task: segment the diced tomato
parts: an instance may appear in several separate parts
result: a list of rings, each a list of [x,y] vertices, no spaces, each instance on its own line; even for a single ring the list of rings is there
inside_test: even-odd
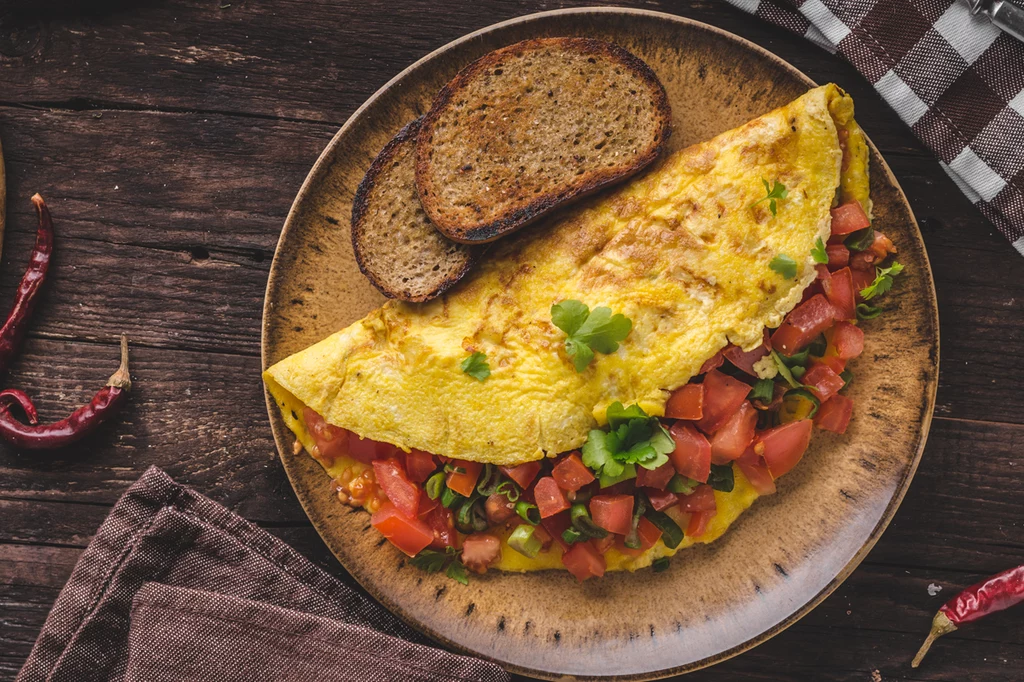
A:
[[[420,518],[430,529],[433,535],[430,545],[437,549],[444,549],[448,547],[458,547],[459,537],[454,525],[454,516],[451,510],[445,508],[435,501],[435,505],[431,511],[425,515],[421,513]],[[425,494],[421,499],[429,499]]]
[[[815,279],[805,289],[802,295],[800,303],[797,305],[802,305],[818,295],[823,295],[823,291],[820,280]]]
[[[399,451],[397,447],[391,444],[376,441],[362,438],[351,432],[349,439],[348,446],[348,454],[354,459],[368,464],[378,459],[386,459],[396,455]]]
[[[562,555],[562,562],[567,569],[578,581],[582,582],[592,577],[602,577],[606,569],[606,563],[604,557],[591,542],[578,542]]]
[[[371,516],[371,525],[401,551],[410,556],[414,556],[429,545],[434,539],[434,534],[424,522],[414,517],[410,518],[402,513],[390,502],[386,502]]]
[[[500,559],[501,555],[501,541],[493,535],[485,533],[474,533],[469,535],[464,539],[462,548],[461,559],[466,568],[477,573],[485,573],[488,567]]]
[[[455,492],[465,497],[471,496],[477,484],[483,465],[482,463],[454,459],[449,463],[454,469],[448,473],[446,480],[447,486]]]
[[[626,480],[600,490],[602,493],[608,495],[634,495],[636,488],[635,482],[636,478]]]
[[[876,273],[873,267],[869,270],[852,269],[853,281],[857,303],[865,302],[860,292],[871,285],[874,281]]]
[[[846,235],[868,227],[871,224],[869,219],[858,201],[852,201],[832,209],[831,214],[832,219],[831,228],[832,235]]]
[[[375,460],[372,464],[377,483],[388,498],[402,514],[410,518],[415,518],[419,509],[420,496],[422,489],[409,480],[400,462],[396,458],[386,460]]]
[[[855,271],[862,271],[874,273],[876,265],[879,259],[870,251],[855,252],[851,255],[850,264],[851,269]]]
[[[736,465],[758,493],[760,495],[774,494],[777,490],[774,481],[762,457],[756,454],[753,447],[748,447],[742,456],[735,461]]]
[[[664,490],[672,477],[676,472],[671,462],[667,462],[654,470],[649,470],[642,467],[637,467],[637,473],[636,486],[654,488],[660,490]]]
[[[753,449],[764,458],[766,464],[774,479],[778,478],[787,473],[800,461],[810,442],[812,422],[809,418],[787,423],[762,432],[758,437]]]
[[[724,357],[722,351],[720,350],[703,364],[698,374],[704,374],[720,367],[724,361]]]
[[[842,244],[831,244],[826,246],[826,252],[828,256],[828,266],[829,270],[834,271],[845,267],[849,264],[850,252],[848,248]]]
[[[502,524],[506,521],[516,516],[515,507],[515,503],[511,502],[506,495],[499,493],[489,495],[485,502],[485,510],[488,523],[494,526]]]
[[[857,358],[864,350],[864,332],[860,327],[846,322],[839,322],[825,334],[828,342],[826,356],[830,352],[840,359],[845,361]]]
[[[679,507],[680,511],[685,512],[714,511],[717,507],[713,490],[710,485],[700,485],[689,495],[679,495]]]
[[[558,485],[564,490],[574,492],[595,480],[595,476],[582,462],[577,452],[573,452],[553,466],[552,476]]]
[[[624,543],[624,536],[617,535],[613,536],[616,547],[619,552],[634,557],[639,556],[652,547],[660,538],[663,532],[645,517],[641,517],[639,521],[637,529],[640,542],[640,547],[636,549],[626,547]]]
[[[876,262],[880,262],[887,258],[889,254],[896,253],[897,250],[892,241],[885,235],[875,230],[874,235],[874,241],[868,250],[876,256]]]
[[[824,402],[837,393],[845,384],[844,380],[826,364],[815,362],[807,370],[801,380],[820,401]]]
[[[711,463],[722,465],[734,460],[740,456],[753,439],[758,417],[757,411],[749,401],[744,401],[734,415],[716,432],[711,441]]]
[[[499,469],[507,476],[520,486],[521,489],[526,490],[537,476],[541,469],[541,462],[535,461],[511,467],[507,466],[500,466]]]
[[[546,550],[549,549],[553,541],[553,537],[542,523],[542,525],[534,526],[534,536],[541,542],[542,550]],[[558,517],[553,517],[544,521],[547,522]],[[568,522],[568,514],[565,515]]]
[[[316,447],[316,452],[310,453],[318,460],[322,462],[327,466],[331,466],[336,458],[342,457],[348,454],[349,431],[345,429],[328,424],[319,414],[310,408],[303,407],[303,418],[307,430],[314,440]]]
[[[539,478],[534,487],[534,497],[541,518],[547,518],[571,507],[563,491],[552,476]]]
[[[849,268],[842,268],[833,274],[831,278],[822,283],[823,289],[834,310],[834,320],[851,320],[856,319],[856,313],[855,292],[853,288],[853,278]]]
[[[723,352],[724,356],[736,367],[742,371],[752,376],[756,376],[753,366],[757,362],[769,354],[772,348],[769,335],[766,328],[763,334],[763,343],[756,348],[750,351],[745,352],[739,347],[730,344]]]
[[[440,501],[430,499],[430,497],[424,494],[421,494],[417,513],[417,517],[424,520],[433,510],[441,506]]]
[[[821,282],[827,280],[831,277],[831,273],[828,268],[826,264],[815,264],[816,275],[815,280]]]
[[[676,422],[670,429],[670,434],[675,442],[676,448],[670,455],[670,459],[677,472],[681,475],[702,482],[706,482],[710,474],[711,456],[711,447],[706,437],[690,424],[683,422]]]
[[[589,505],[590,512],[595,524],[611,533],[624,534],[628,533],[631,528],[632,517],[634,502],[634,497],[630,495],[599,495],[592,498]]]
[[[608,549],[614,545],[618,536],[612,534],[608,534],[604,537],[599,539],[594,539],[591,541],[597,551],[603,555],[607,552]]]
[[[706,511],[704,512],[697,512],[692,514],[689,523],[685,532],[687,536],[695,538],[703,535],[710,520],[718,513],[714,511]]]
[[[678,503],[678,496],[674,493],[663,490],[649,488],[645,490],[652,507],[657,511],[662,511]]]
[[[562,533],[571,526],[571,521],[569,511],[564,511],[548,517],[542,518],[541,527],[551,536],[552,540],[560,546],[564,552],[570,546],[562,539]]]
[[[739,408],[746,398],[750,391],[750,385],[716,370],[707,374],[703,384],[705,389],[703,417],[697,422],[697,426],[705,433],[712,434],[726,422]]]
[[[820,428],[840,434],[845,433],[852,415],[853,405],[853,400],[841,394],[836,394],[821,405],[813,420],[816,425]]]
[[[702,384],[686,384],[673,392],[666,404],[665,411],[665,417],[672,419],[698,420],[703,416],[704,388]]]
[[[783,323],[775,332],[771,338],[773,348],[786,355],[794,355],[832,325],[834,318],[834,309],[824,295],[818,294],[801,304],[788,314]]]
[[[425,482],[437,467],[437,463],[432,454],[417,449],[413,449],[405,455],[406,463],[406,469],[409,479],[417,483],[421,483]]]

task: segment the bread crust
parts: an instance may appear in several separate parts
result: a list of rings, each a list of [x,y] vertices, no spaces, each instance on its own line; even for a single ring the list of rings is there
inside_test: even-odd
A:
[[[646,63],[624,48],[609,42],[591,38],[558,37],[525,40],[486,54],[462,69],[436,96],[428,113],[423,116],[417,139],[415,176],[420,202],[435,227],[451,240],[463,243],[482,243],[492,241],[521,228],[553,210],[634,175],[654,161],[666,148],[671,132],[671,111],[666,91],[654,72]],[[577,50],[583,54],[600,55],[620,64],[643,82],[653,93],[658,134],[655,142],[646,149],[628,166],[588,172],[581,183],[554,189],[539,196],[526,205],[512,211],[491,222],[468,225],[449,220],[438,212],[431,175],[430,160],[433,131],[435,125],[450,103],[469,85],[480,72],[490,68],[509,55],[551,46]]]

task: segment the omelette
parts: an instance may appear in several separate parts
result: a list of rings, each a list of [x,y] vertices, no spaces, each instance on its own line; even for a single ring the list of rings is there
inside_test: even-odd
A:
[[[592,537],[607,570],[640,569],[695,542],[712,542],[782,474],[771,433],[799,423],[809,439],[812,414],[825,413],[837,425],[850,415],[833,377],[845,370],[845,339],[857,336],[856,316],[840,319],[840,284],[848,279],[863,286],[865,270],[839,269],[831,276],[833,254],[858,257],[880,247],[871,229],[867,140],[855,121],[852,99],[833,84],[813,89],[788,104],[710,140],[676,152],[626,184],[574,206],[495,245],[477,269],[445,295],[421,305],[391,300],[359,321],[264,371],[264,380],[299,445],[323,463],[343,499],[375,511],[411,504],[401,493],[410,478],[428,507],[440,489],[468,508],[483,490],[485,477],[509,479],[506,523],[487,526],[501,544],[487,563],[495,569],[518,571],[570,567],[565,556]],[[649,513],[663,525],[665,516],[689,531],[680,539],[636,543],[640,502],[630,503],[632,542],[611,544],[599,526],[619,528],[631,470],[650,495],[646,509],[668,485],[682,491],[676,504]],[[829,341],[816,364],[785,366],[768,341],[810,344],[805,318],[823,310],[829,327],[814,322]],[[569,333],[554,312],[569,303],[582,315],[611,317],[626,334],[587,342],[582,329]],[[519,502],[545,510],[547,478],[555,478],[553,516],[573,514],[573,524],[560,536],[530,514],[511,515]],[[713,471],[731,480],[711,491],[708,475],[688,467],[691,440],[702,458],[707,443],[714,455]],[[526,524],[547,538],[542,551],[525,551],[509,537]],[[819,387],[780,383],[792,373],[822,374],[829,368]],[[734,395],[746,407],[715,422],[708,414]],[[695,419],[680,402],[703,391],[704,416]],[[598,527],[591,536],[578,537],[577,510],[589,499],[586,528]],[[601,456],[594,447],[613,437],[632,448]],[[327,455],[322,452],[338,433],[346,444]],[[413,458],[430,457],[418,482]],[[722,372],[747,367],[746,382]],[[708,488],[700,504],[692,499],[697,484]],[[458,496],[459,478],[478,477]],[[634,427],[647,430],[647,440],[623,432]],[[834,215],[846,232],[832,239]],[[760,400],[746,400],[747,391],[768,391]],[[610,424],[611,411],[634,415]],[[515,477],[524,470],[537,470],[530,481]],[[751,433],[738,448],[733,433]],[[844,247],[855,236],[862,250]],[[592,358],[580,368],[576,354]],[[469,559],[471,531],[462,554]],[[606,470],[593,463],[606,456]],[[388,470],[380,460],[400,463]]]

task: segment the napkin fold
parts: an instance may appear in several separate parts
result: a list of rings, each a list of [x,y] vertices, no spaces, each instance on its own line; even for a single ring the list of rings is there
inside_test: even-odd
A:
[[[860,71],[919,138],[938,158],[941,166],[963,192],[1013,245],[1024,256],[1024,43],[999,29],[983,16],[972,16],[964,0],[728,0],[731,4],[779,26],[802,35],[833,53],[839,53]]]
[[[281,541],[152,467],[119,500],[83,554],[58,598],[16,682],[250,682],[258,680],[297,682],[433,682],[450,681],[508,682],[510,676],[495,664],[441,650],[364,594],[321,570]]]

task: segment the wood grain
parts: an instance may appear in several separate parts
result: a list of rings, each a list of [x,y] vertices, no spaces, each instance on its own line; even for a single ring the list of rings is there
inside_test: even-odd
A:
[[[20,385],[39,397],[45,416],[58,417],[102,384],[116,363],[115,334],[130,332],[137,392],[124,421],[96,434],[77,453],[38,459],[0,449],[0,680],[13,680],[73,560],[121,492],[151,463],[259,522],[332,571],[341,570],[308,524],[275,460],[258,381],[259,321],[269,257],[292,199],[313,161],[341,123],[376,89],[418,57],[473,29],[533,11],[594,3],[527,0],[392,3],[316,0],[118,2],[112,11],[68,9],[70,3],[20,2],[17,17],[0,8],[0,135],[7,164],[9,222],[0,273],[0,309],[10,300],[27,258],[36,226],[28,196],[40,190],[52,205],[58,232],[57,263],[26,350],[5,385]],[[1024,434],[1018,387],[1024,383],[1024,272],[1016,253],[977,212],[865,80],[841,60],[717,1],[636,2],[629,5],[671,11],[715,24],[763,45],[821,82],[836,80],[855,95],[860,120],[893,169],[915,209],[931,258],[939,296],[943,358],[936,423],[915,482],[895,520],[867,560],[836,593],[798,624],[761,647],[687,680],[868,680],[877,668],[886,680],[1016,680],[1024,658],[1024,622],[1013,611],[944,639],[916,672],[907,666],[933,611],[947,595],[985,575],[1024,561],[1019,474]],[[934,598],[925,591],[931,581],[945,588]]]

